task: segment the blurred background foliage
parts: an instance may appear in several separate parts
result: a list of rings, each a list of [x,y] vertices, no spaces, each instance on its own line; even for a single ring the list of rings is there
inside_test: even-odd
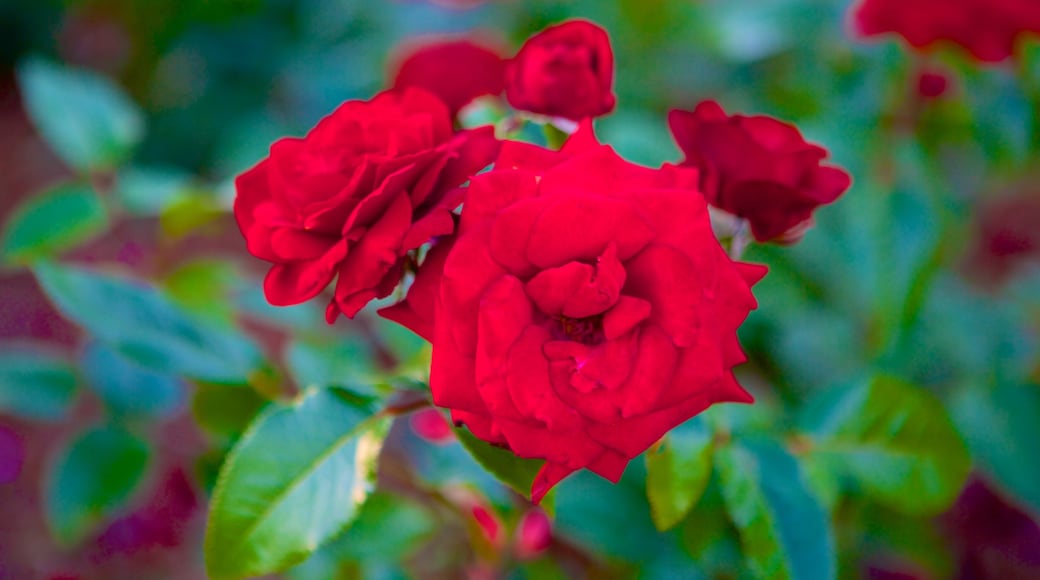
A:
[[[1023,41],[1016,61],[981,69],[955,47],[914,55],[893,39],[865,43],[851,38],[845,23],[849,3],[837,0],[439,0],[4,0],[0,13],[0,422],[0,578],[202,578],[206,505],[224,456],[258,413],[312,386],[338,386],[376,399],[420,400],[427,351],[420,339],[370,314],[328,328],[314,304],[277,310],[260,293],[261,264],[249,258],[230,214],[233,177],[263,157],[274,138],[301,134],[343,100],[369,97],[385,87],[406,43],[447,35],[483,39],[510,55],[529,34],[566,17],[588,17],[610,31],[617,60],[618,111],[596,123],[601,137],[628,159],[653,166],[680,158],[665,126],[665,112],[713,97],[731,112],[770,114],[795,123],[856,178],[851,192],[817,213],[817,226],[795,247],[754,246],[745,259],[769,264],[770,274],[755,290],[760,306],[741,330],[750,361],[739,374],[759,400],[753,407],[719,407],[677,429],[643,461],[634,461],[617,487],[583,472],[559,486],[549,535],[524,499],[507,489],[436,423],[406,415],[394,421],[379,459],[376,488],[348,530],[285,573],[287,578],[516,577],[1040,578],[1040,267],[1040,185],[1040,42]],[[258,457],[296,454],[291,432],[258,451]],[[921,72],[939,74],[948,86],[938,96],[922,89]]]

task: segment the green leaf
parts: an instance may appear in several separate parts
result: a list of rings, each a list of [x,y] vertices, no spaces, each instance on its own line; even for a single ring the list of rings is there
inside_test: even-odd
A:
[[[227,210],[214,195],[202,192],[195,192],[179,196],[164,208],[159,217],[160,228],[166,238],[171,240],[175,240],[206,229],[211,232],[217,233],[221,232],[220,226],[217,222],[220,218],[227,214]]]
[[[1025,458],[1040,458],[1040,423],[1036,420],[1040,415],[1040,388],[1036,385],[1017,385],[1003,384],[991,390],[976,387],[963,389],[955,395],[952,404],[953,416],[965,435],[972,453],[983,470],[992,475],[991,481],[1008,492],[1036,515],[1040,515],[1040,463]]]
[[[47,482],[45,501],[48,521],[56,538],[64,544],[72,544],[81,540],[98,524],[121,508],[131,496],[143,478],[150,453],[146,443],[123,430],[113,427],[100,427],[81,434],[61,455]]]
[[[0,244],[0,257],[6,263],[26,263],[57,254],[90,239],[105,230],[108,224],[106,209],[96,193],[89,185],[71,183],[61,185],[32,197],[16,209],[6,226]]]
[[[223,467],[214,493],[205,540],[206,567],[210,575],[216,578],[240,578],[277,572],[299,563],[350,524],[370,490],[378,454],[388,423],[384,418],[373,416],[373,409],[367,402],[339,389],[312,390],[291,406],[273,407],[259,416],[229,455]]]
[[[836,559],[833,535],[826,513],[809,491],[799,465],[795,459],[775,443],[757,442],[734,444],[715,449],[715,466],[719,473],[723,498],[728,512],[739,533],[746,562],[756,577],[773,579],[824,580],[836,577]]]
[[[42,345],[24,344],[5,344],[0,349],[0,411],[35,420],[60,420],[65,416],[76,392],[77,382],[73,367],[63,358],[55,354]]]
[[[355,392],[367,395],[377,395],[378,391],[374,385],[378,380],[385,379],[385,373],[376,368],[374,363],[376,357],[370,344],[366,341],[350,337],[305,338],[291,342],[287,347],[285,356],[287,365],[296,383],[302,387],[333,385],[346,387]]]
[[[816,452],[831,455],[858,481],[873,499],[908,514],[933,514],[944,510],[955,500],[969,474],[971,462],[967,448],[945,411],[942,402],[930,393],[895,378],[879,377],[837,392],[822,394],[814,412],[816,424],[808,427],[817,445]]]
[[[655,526],[662,531],[672,528],[688,514],[705,491],[712,473],[712,434],[701,418],[694,418],[671,431],[660,446],[646,453],[647,471],[647,493]]]
[[[173,374],[219,383],[244,383],[259,371],[264,363],[257,347],[243,335],[190,316],[159,291],[142,282],[84,268],[41,263],[33,269],[43,289],[64,316],[89,330],[97,339],[112,347],[121,354],[156,372]]]
[[[110,410],[117,415],[161,417],[170,415],[182,404],[185,397],[184,388],[180,380],[167,374],[157,373],[139,365],[101,344],[93,343],[86,347],[81,358],[81,368],[86,375],[87,383],[99,396]]]
[[[439,529],[429,511],[406,497],[394,495],[381,491],[375,491],[365,502],[349,529],[317,552],[305,562],[289,571],[288,576],[293,579],[342,578],[336,575],[351,565],[361,562],[402,562],[419,547],[420,543]]]
[[[161,215],[164,210],[190,191],[193,180],[192,174],[179,169],[162,167],[130,167],[118,173],[114,193],[124,209],[132,215],[153,217]]]
[[[545,461],[518,457],[509,450],[494,446],[478,438],[463,427],[454,430],[462,446],[476,461],[480,465],[500,481],[527,499],[531,499],[531,491],[534,480]],[[551,510],[551,497],[547,496],[543,500],[543,508]]]
[[[39,131],[59,156],[75,169],[85,170],[110,169],[128,157],[144,136],[144,119],[141,112],[126,94],[109,79],[87,71],[63,67],[38,58],[30,58],[18,66],[18,80],[27,112]]]
[[[235,315],[230,298],[231,290],[236,280],[235,270],[227,262],[214,259],[206,259],[189,262],[179,267],[168,275],[163,282],[166,291],[173,301],[188,311],[227,327],[232,327]]]
[[[231,440],[236,439],[242,434],[268,401],[262,397],[253,389],[243,385],[217,385],[206,383],[197,383],[191,405],[193,415],[197,423],[204,429],[211,434]]]

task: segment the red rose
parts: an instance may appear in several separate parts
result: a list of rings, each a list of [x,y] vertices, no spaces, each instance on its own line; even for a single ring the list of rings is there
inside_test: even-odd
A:
[[[272,145],[269,157],[237,178],[234,212],[251,254],[273,264],[263,284],[268,301],[276,305],[296,304],[317,296],[338,275],[335,296],[327,309],[330,324],[342,312],[351,317],[370,300],[387,296],[402,277],[405,254],[433,237],[451,232],[455,226],[451,211],[460,203],[462,192],[456,188],[491,161],[498,150],[491,128],[454,133],[448,109],[437,99],[423,91],[413,89],[402,92],[384,92],[370,101],[348,101],[322,120],[303,138],[283,138]]]
[[[596,140],[585,122],[560,153],[522,143],[506,142],[493,170],[473,178],[453,245],[438,248],[437,261],[423,265],[407,301],[433,335],[431,387],[435,404],[451,409],[454,422],[466,424],[477,437],[509,448],[519,456],[547,460],[531,489],[535,502],[570,472],[586,468],[617,482],[628,462],[672,428],[717,402],[752,400],[736,382],[730,369],[744,360],[735,332],[755,303],[749,287],[764,274],[764,268],[731,261],[713,236],[705,201],[696,191],[696,171],[671,166],[657,171],[627,163]],[[436,302],[435,325],[429,325],[428,304]]]
[[[394,77],[394,88],[418,87],[431,92],[447,104],[453,115],[474,99],[486,95],[500,95],[504,86],[505,62],[497,52],[487,47],[465,40],[426,43],[411,49],[403,59]]]
[[[616,99],[612,91],[613,75],[613,56],[606,31],[591,22],[572,20],[546,29],[528,39],[508,65],[506,80],[506,93],[509,103],[517,109],[555,117],[560,117],[577,121],[606,114],[614,108]]]
[[[1020,35],[1029,32],[1040,33],[1040,4],[1034,0],[863,0],[853,11],[853,25],[857,33],[863,36],[871,36],[888,33],[897,33],[916,49],[923,49],[941,41],[953,42],[965,48],[977,59],[984,62],[999,62],[1011,56]]]
[[[850,187],[850,177],[843,170],[820,164],[829,154],[821,147],[807,143],[796,127],[766,116],[727,115],[716,102],[706,101],[697,106],[693,112],[674,110],[669,113],[669,124],[675,140],[686,156],[684,164],[699,167],[702,177],[702,191],[710,204],[747,220],[757,241],[795,241],[810,223],[812,212],[820,205],[832,202]]]

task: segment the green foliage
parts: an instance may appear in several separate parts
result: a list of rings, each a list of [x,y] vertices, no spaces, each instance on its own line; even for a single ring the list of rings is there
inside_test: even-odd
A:
[[[268,401],[253,389],[243,385],[217,385],[203,382],[196,385],[191,405],[192,412],[195,420],[206,431],[223,439],[230,440],[236,439],[241,435]]]
[[[756,442],[744,444],[736,443],[718,448],[715,455],[715,467],[719,473],[726,509],[740,534],[745,560],[756,577],[774,579],[803,579],[824,580],[836,577],[834,538],[827,515],[806,485],[803,473],[795,458],[774,443]]]
[[[151,217],[161,215],[164,210],[190,191],[191,185],[194,181],[192,174],[176,168],[158,167],[130,167],[120,171],[117,176],[114,193],[122,208],[134,216]]]
[[[280,571],[300,562],[349,525],[371,488],[375,464],[386,428],[385,419],[373,416],[373,410],[368,403],[341,389],[312,390],[291,405],[273,407],[257,418],[227,458],[214,492],[205,543],[207,571],[213,578],[241,578]]]
[[[497,479],[525,498],[530,499],[532,484],[545,461],[520,458],[508,450],[493,446],[475,436],[464,428],[456,428],[455,432],[461,445],[477,462]],[[552,505],[552,498],[548,496],[542,500],[548,507]]]
[[[108,227],[108,216],[104,205],[94,189],[87,184],[67,183],[53,188],[31,197],[14,212],[5,227],[0,244],[0,259],[8,263],[27,263],[58,254],[62,251],[73,248],[103,232]]]
[[[436,523],[429,512],[407,498],[377,491],[369,496],[361,507],[355,520],[347,531],[316,552],[305,562],[289,571],[289,577],[295,580],[314,580],[344,577],[352,565],[378,565],[390,562],[400,562],[409,556],[421,542],[437,531]]]
[[[332,384],[350,388],[352,391],[368,395],[377,395],[378,391],[373,384],[380,375],[371,346],[365,342],[354,337],[322,337],[310,339],[305,338],[293,341],[287,348],[286,354],[287,364],[292,376],[300,387]]]
[[[144,441],[118,427],[106,426],[92,429],[76,438],[60,455],[53,470],[48,476],[45,499],[48,523],[55,537],[63,544],[74,544],[84,537],[99,523],[124,507],[142,480],[150,455],[149,447]]]
[[[164,417],[174,412],[184,400],[184,388],[180,380],[167,374],[158,373],[137,364],[102,344],[93,343],[86,347],[81,358],[81,368],[85,374],[87,383],[100,397],[112,413],[119,416]]]
[[[646,452],[647,472],[647,491],[654,523],[659,530],[666,530],[675,526],[690,512],[706,489],[712,473],[712,455],[713,447],[712,434],[701,418],[694,418],[670,432],[659,447]]]
[[[1034,514],[1040,514],[1040,463],[1025,458],[1040,458],[1040,424],[1037,420],[1040,415],[1040,389],[1034,384],[1019,385],[1005,384],[990,390],[976,386],[964,388],[954,397],[953,413],[977,462],[999,487],[1009,491],[1015,499]]]
[[[964,443],[945,411],[942,402],[925,391],[892,377],[879,377],[826,395],[819,400],[808,421],[817,446],[816,453],[832,455],[859,483],[872,498],[900,511],[915,514],[932,514],[947,508],[958,495],[970,471],[971,461]]]
[[[69,362],[41,344],[26,343],[0,345],[0,411],[35,420],[56,421],[65,417],[77,391],[77,378],[74,369]]]
[[[144,136],[144,119],[139,109],[122,90],[108,79],[90,72],[60,66],[38,58],[30,58],[19,65],[18,78],[26,109],[37,128],[58,155],[72,167],[84,171],[111,169],[129,156]]]
[[[247,380],[260,370],[262,363],[261,353],[246,337],[189,315],[156,289],[142,282],[85,268],[52,264],[39,264],[33,270],[48,296],[65,316],[87,329],[95,338],[140,364],[157,372],[167,372],[213,382],[239,383]]]
[[[183,264],[164,278],[163,287],[171,299],[186,310],[200,317],[227,327],[232,327],[235,314],[229,299],[231,288],[236,280],[236,271],[226,263],[219,260],[197,260]]]

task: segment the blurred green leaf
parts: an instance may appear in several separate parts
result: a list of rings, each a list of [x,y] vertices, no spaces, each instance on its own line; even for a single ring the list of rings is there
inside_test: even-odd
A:
[[[112,168],[130,156],[133,149],[144,136],[144,117],[137,107],[123,91],[110,80],[91,72],[65,67],[34,57],[22,62],[18,68],[18,79],[26,110],[39,131],[59,156],[74,168],[85,171]]]
[[[215,196],[205,193],[196,192],[179,196],[163,209],[159,216],[161,229],[165,237],[175,240],[212,225],[228,211]]]
[[[246,337],[187,314],[159,291],[143,282],[79,267],[50,264],[38,264],[34,271],[42,287],[64,316],[89,330],[96,338],[112,347],[121,354],[156,372],[174,374],[219,383],[244,383],[261,369],[263,360],[259,349]]]
[[[94,343],[86,346],[81,359],[81,368],[86,375],[87,383],[100,397],[111,411],[117,415],[156,417],[169,416],[182,404],[185,397],[182,382],[171,375],[155,372],[139,365],[101,344]]]
[[[194,179],[191,174],[175,168],[155,167],[130,167],[118,173],[114,193],[124,209],[130,214],[138,216],[158,216],[191,188]]]
[[[289,577],[295,579],[339,578],[338,574],[354,563],[370,561],[379,562],[401,562],[418,547],[419,543],[437,530],[435,522],[428,511],[407,498],[376,490],[365,502],[360,509],[356,519],[347,531],[322,548],[304,563],[288,572]]]
[[[1018,385],[1002,384],[991,390],[977,387],[963,388],[955,396],[952,403],[953,416],[960,427],[976,460],[984,470],[993,476],[993,482],[1000,488],[1008,491],[1036,515],[1040,515],[1040,463],[1029,458],[1040,458],[1040,387],[1033,384]]]
[[[268,401],[253,389],[243,385],[217,385],[206,383],[197,383],[191,404],[192,412],[197,424],[210,433],[231,440],[237,439],[245,430]]]
[[[493,446],[477,437],[464,428],[458,428],[454,431],[463,447],[477,462],[497,479],[527,499],[531,499],[531,490],[534,479],[544,464],[541,460],[520,458],[509,450]],[[543,499],[542,507],[551,512],[552,497],[548,495]]]
[[[17,208],[6,225],[0,245],[0,255],[3,261],[9,263],[26,263],[57,254],[92,238],[105,230],[108,224],[108,217],[104,205],[93,188],[86,184],[67,183],[38,194],[28,199]]]
[[[642,461],[632,461],[628,465],[620,481],[615,484],[588,470],[582,469],[569,476],[554,489],[558,506],[554,529],[566,538],[572,538],[595,553],[604,555],[613,560],[622,559],[645,565],[673,550],[668,544],[679,544],[677,534],[658,532],[651,519],[644,483],[647,477]],[[605,577],[618,577],[617,573]]]
[[[233,327],[235,314],[229,298],[233,286],[236,280],[236,275],[233,265],[217,259],[205,259],[188,262],[182,265],[169,274],[163,281],[164,288],[174,302],[191,312],[227,327]]]
[[[659,447],[646,453],[647,471],[647,492],[655,525],[660,530],[666,530],[678,524],[694,506],[706,489],[712,473],[712,433],[702,419],[694,418],[672,430]]]
[[[809,429],[817,443],[816,452],[831,455],[847,469],[873,498],[897,510],[911,514],[929,514],[941,512],[955,500],[969,474],[971,463],[966,446],[947,415],[941,401],[928,392],[895,378],[878,377],[828,394],[820,399],[811,415]]]
[[[0,350],[0,411],[35,420],[60,420],[65,416],[76,393],[77,381],[74,369],[63,357],[59,356],[41,344],[4,344]]]
[[[73,544],[84,538],[92,528],[122,508],[130,498],[142,479],[151,453],[146,442],[119,428],[107,426],[90,430],[76,439],[62,452],[53,471],[49,475],[46,486],[45,505],[48,522],[56,538],[65,545]]]
[[[373,366],[374,353],[367,342],[351,337],[319,338],[294,340],[287,348],[286,359],[291,374],[301,388],[316,386],[334,385],[347,387],[356,392],[368,395],[376,395],[380,393],[373,385],[380,373]]]
[[[277,572],[299,563],[350,524],[370,490],[380,447],[388,423],[384,418],[373,418],[374,409],[365,401],[339,389],[311,390],[291,406],[273,407],[258,417],[227,458],[214,492],[205,541],[207,573],[216,578],[239,578]]]
[[[807,487],[800,467],[795,459],[776,443],[757,442],[736,443],[715,449],[715,466],[719,473],[726,508],[740,535],[746,561],[754,575],[761,578],[823,580],[836,577],[834,536],[827,515]]]

